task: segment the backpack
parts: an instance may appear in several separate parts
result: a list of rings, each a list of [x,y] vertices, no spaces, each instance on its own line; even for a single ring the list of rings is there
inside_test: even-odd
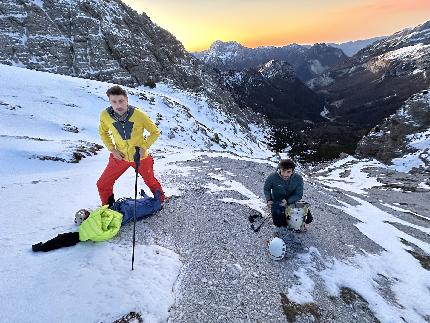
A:
[[[285,210],[286,219],[287,223],[287,228],[300,231],[305,231],[305,224],[311,223],[313,219],[309,208],[309,203],[300,201],[288,206]]]
[[[140,220],[144,218],[148,217],[152,215],[161,209],[161,204],[160,200],[161,192],[156,191],[153,198],[145,194],[144,190],[141,190],[140,194],[141,198],[136,199],[136,220]],[[112,209],[119,212],[123,214],[122,225],[126,224],[133,220],[134,217],[135,201],[133,198],[121,198],[114,202],[111,208]]]
[[[313,218],[309,207],[309,203],[301,201],[292,204],[287,206],[277,203],[273,203],[271,211],[272,215],[273,223],[276,227],[287,227],[287,228],[299,231],[305,231],[305,224],[308,224],[312,222]]]

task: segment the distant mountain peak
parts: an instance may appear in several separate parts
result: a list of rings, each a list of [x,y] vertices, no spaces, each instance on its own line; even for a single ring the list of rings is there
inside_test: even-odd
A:
[[[362,49],[382,39],[386,38],[386,36],[380,36],[376,37],[373,37],[373,38],[357,40],[344,42],[342,43],[328,43],[330,46],[341,49],[346,55],[351,57],[361,50]]]
[[[273,78],[278,76],[282,76],[284,78],[295,78],[295,74],[294,69],[291,65],[284,61],[274,60],[273,59],[261,65],[258,69],[259,72],[263,77],[268,78]]]
[[[324,43],[319,43],[312,46],[293,44],[280,47],[272,46],[265,46],[253,48],[246,47],[235,41],[224,42],[220,41],[216,41],[211,46],[209,50],[194,54],[209,65],[221,71],[227,71],[231,70],[238,71],[249,68],[260,69],[260,65],[274,60],[279,62],[283,61],[292,65],[298,77],[303,81],[308,81],[321,73],[330,67],[346,60],[347,56],[339,49],[330,46]],[[286,74],[291,74],[291,66],[286,67],[281,63],[277,63],[282,70],[281,73]],[[263,71],[271,64],[275,64],[272,61],[267,67],[263,67]],[[271,72],[270,75],[275,75]]]
[[[216,40],[216,41],[212,43],[209,50],[213,50],[228,49],[232,50],[233,49],[238,49],[243,48],[245,47],[236,41],[229,41],[225,42],[220,40]]]

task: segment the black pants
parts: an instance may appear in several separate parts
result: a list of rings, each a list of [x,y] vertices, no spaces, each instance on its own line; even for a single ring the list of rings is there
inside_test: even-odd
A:
[[[39,251],[43,251],[45,252],[57,249],[64,247],[74,246],[75,245],[80,241],[79,238],[79,232],[69,232],[67,233],[63,233],[58,235],[54,238],[49,240],[44,243],[40,242],[34,245],[32,245],[32,250],[35,252]]]
[[[271,209],[273,224],[277,227],[287,227],[287,219],[285,213],[285,207],[275,202],[274,204],[273,202]]]

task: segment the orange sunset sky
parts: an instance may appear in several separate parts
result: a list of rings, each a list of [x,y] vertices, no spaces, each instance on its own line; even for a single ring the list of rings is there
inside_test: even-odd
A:
[[[150,17],[152,21],[171,32],[190,51],[197,51],[206,49],[216,40],[230,41],[235,40],[248,47],[254,47],[268,45],[285,45],[290,43],[311,44],[318,42],[342,42],[391,34],[407,27],[413,27],[430,19],[430,0],[353,0],[349,1],[341,0],[301,0],[297,1],[279,0],[143,0],[121,0],[139,13],[144,12]]]

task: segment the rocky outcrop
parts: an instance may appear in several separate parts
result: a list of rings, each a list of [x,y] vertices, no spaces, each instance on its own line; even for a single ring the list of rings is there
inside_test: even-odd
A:
[[[0,3],[0,40],[2,44],[0,51],[0,62],[4,64],[17,65],[33,69],[130,85],[143,84],[150,76],[157,81],[166,78],[183,85],[198,86],[199,81],[184,70],[182,66],[192,66],[194,59],[171,34],[157,26],[144,14],[139,14],[118,0],[102,1],[89,0],[49,1],[14,0]]]
[[[427,168],[430,167],[430,95],[428,90],[423,91],[410,97],[401,108],[382,123],[373,128],[367,135],[362,138],[357,147],[356,154],[360,156],[373,157],[386,163],[391,163],[394,158],[401,158],[409,154],[419,152],[418,156]]]

